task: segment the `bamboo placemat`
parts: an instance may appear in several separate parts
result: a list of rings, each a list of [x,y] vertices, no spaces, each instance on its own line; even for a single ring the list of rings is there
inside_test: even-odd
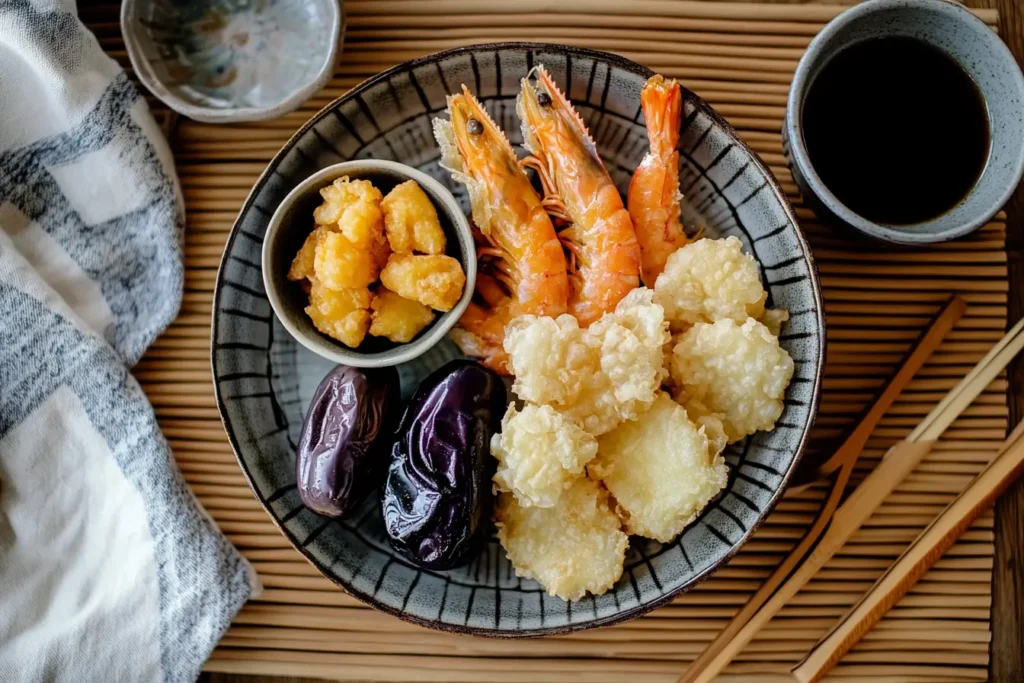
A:
[[[728,118],[783,183],[814,249],[824,290],[829,345],[822,400],[811,449],[823,450],[840,437],[882,384],[949,291],[959,291],[971,304],[968,313],[875,431],[857,476],[858,480],[892,442],[906,435],[1002,334],[1006,320],[1007,271],[1002,217],[966,240],[905,253],[851,242],[821,226],[801,203],[781,154],[779,133],[789,79],[807,42],[841,7],[679,2],[660,0],[518,0],[514,6],[477,0],[347,0],[347,38],[336,78],[298,112],[261,124],[214,126],[182,121],[171,137],[187,206],[185,294],[181,314],[135,369],[194,494],[260,573],[266,591],[243,610],[206,666],[211,671],[385,681],[672,681],[734,613],[811,522],[822,489],[787,495],[767,522],[729,565],[669,606],[624,625],[566,636],[524,641],[489,640],[431,632],[366,608],[324,579],[278,533],[246,485],[221,426],[213,396],[208,353],[212,291],[223,245],[237,212],[265,163],[309,116],[367,76],[406,59],[463,44],[509,40],[561,42],[617,52],[682,81]],[[727,669],[723,680],[792,680],[784,674],[993,455],[1007,429],[1006,383],[1000,378],[948,430],[940,444],[816,578]],[[986,513],[830,675],[831,679],[868,678],[874,681],[975,681],[987,678],[993,536],[991,515]],[[116,21],[117,5],[82,7],[83,15],[110,54],[129,67]],[[980,11],[987,23],[996,24],[995,11]]]

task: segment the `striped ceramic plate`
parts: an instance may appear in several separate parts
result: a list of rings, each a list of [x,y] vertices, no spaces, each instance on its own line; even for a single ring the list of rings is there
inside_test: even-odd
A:
[[[749,537],[777,501],[798,460],[815,412],[824,358],[825,337],[820,292],[811,256],[781,189],[764,164],[708,105],[685,89],[680,155],[681,184],[685,196],[684,219],[688,225],[704,225],[711,236],[736,235],[759,262],[771,305],[788,309],[791,316],[779,339],[797,364],[782,416],[772,433],[760,433],[726,451],[732,474],[727,489],[672,544],[632,538],[622,579],[606,594],[570,603],[547,596],[537,583],[517,578],[496,540],[468,566],[447,572],[420,570],[392,552],[384,536],[378,501],[373,497],[356,516],[340,521],[320,517],[302,507],[295,487],[294,450],[304,412],[315,386],[330,367],[293,341],[274,318],[264,293],[259,265],[262,237],[277,203],[300,181],[326,165],[356,158],[388,158],[415,166],[446,184],[468,210],[464,192],[440,167],[430,122],[445,110],[447,95],[466,83],[516,144],[521,138],[514,103],[520,80],[534,64],[544,64],[586,120],[616,184],[624,194],[632,172],[648,148],[638,92],[650,73],[645,67],[610,54],[555,45],[506,43],[458,49],[403,64],[367,81],[320,112],[291,138],[268,166],[245,203],[226,245],[215,294],[212,364],[218,402],[227,433],[254,492],[287,537],[325,575],[362,600],[405,619],[440,629],[503,636],[550,634],[608,624],[637,616],[691,587],[722,565]],[[422,376],[458,353],[448,341],[400,369],[405,396]]]

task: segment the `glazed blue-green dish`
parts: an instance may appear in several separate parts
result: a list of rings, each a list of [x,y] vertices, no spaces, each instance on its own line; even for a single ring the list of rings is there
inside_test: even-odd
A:
[[[339,0],[128,0],[122,6],[121,25],[132,65],[146,87],[169,107],[193,119],[209,122],[248,121],[277,117],[295,109],[327,83],[338,60],[343,22]]]
[[[615,183],[623,194],[648,145],[638,94],[651,72],[643,66],[614,55],[563,46],[508,43],[452,50],[404,64],[374,77],[324,109],[299,130],[271,162],[248,197],[229,238],[217,282],[213,316],[212,365],[218,404],[230,440],[255,494],[284,534],[322,573],[362,601],[409,621],[444,630],[505,637],[559,633],[615,623],[644,614],[714,573],[749,539],[781,496],[796,467],[817,408],[825,342],[821,295],[810,252],[781,188],[765,165],[706,103],[685,89],[680,149],[681,186],[685,195],[684,219],[715,237],[734,235],[759,262],[770,305],[791,312],[779,339],[796,364],[782,415],[772,432],[763,432],[726,449],[731,475],[726,490],[671,544],[632,537],[622,577],[609,592],[570,603],[549,596],[535,581],[518,578],[499,543],[493,539],[469,565],[449,571],[423,570],[392,550],[384,531],[379,499],[374,496],[348,520],[320,517],[303,507],[296,488],[294,453],[304,415],[315,388],[331,365],[293,340],[272,313],[263,288],[260,258],[265,232],[277,206],[297,184],[326,166],[350,159],[389,158],[417,168],[442,182],[469,212],[466,193],[440,165],[430,120],[445,115],[446,95],[467,84],[515,144],[522,142],[514,106],[520,80],[535,64],[544,64],[587,122]],[[445,340],[414,361],[397,366],[406,400],[420,379],[459,353],[451,342]]]

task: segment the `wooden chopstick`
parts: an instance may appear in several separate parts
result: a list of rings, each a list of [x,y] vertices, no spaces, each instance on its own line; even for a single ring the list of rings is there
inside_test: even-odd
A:
[[[937,439],[951,423],[984,389],[1021,350],[1024,345],[1024,318],[1011,328],[992,348],[983,358],[934,409],[907,438],[908,441],[929,440]]]
[[[817,468],[817,478],[822,478],[837,470],[850,455],[851,441],[857,436],[859,445],[855,447],[858,454],[881,418],[902,390],[966,310],[967,304],[960,296],[954,296],[939,313],[929,330],[922,336],[921,341],[911,353],[878,400],[868,411],[857,427],[847,440],[834,454]],[[936,340],[934,346],[930,346],[932,340]]]
[[[841,498],[859,455],[878,422],[895,400],[965,312],[968,304],[962,299],[954,296],[943,308],[906,359],[900,369],[858,425],[829,461],[838,464],[839,472],[818,517],[798,544],[729,623],[680,677],[679,683],[686,683],[709,680],[729,662],[736,651],[751,638],[752,634],[737,647],[731,648],[750,621],[771,598],[815,545],[828,526]]]
[[[990,506],[994,501],[1024,469],[1024,421],[1018,425],[994,459],[973,481],[919,536],[865,595],[808,654],[793,670],[794,676],[803,683],[812,683],[821,679],[931,567],[953,544],[984,510]]]
[[[718,637],[685,674],[681,681],[708,681],[720,672],[731,660],[757,633],[843,546],[890,494],[930,451],[935,439],[1010,361],[1024,344],[1024,325],[1015,325],[950,393],[953,399],[940,401],[923,421],[924,428],[912,432],[913,440],[905,440],[894,445],[879,464],[836,511],[826,532],[808,559],[795,570],[771,595],[761,608],[727,642]]]

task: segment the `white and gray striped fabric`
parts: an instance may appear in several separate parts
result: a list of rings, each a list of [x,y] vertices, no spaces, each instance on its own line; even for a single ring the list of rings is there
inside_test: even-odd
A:
[[[258,585],[248,564],[213,524],[186,487],[146,398],[128,370],[179,310],[183,279],[181,244],[185,212],[168,147],[138,91],[77,19],[72,0],[0,0],[0,681],[192,681],[235,614]]]

